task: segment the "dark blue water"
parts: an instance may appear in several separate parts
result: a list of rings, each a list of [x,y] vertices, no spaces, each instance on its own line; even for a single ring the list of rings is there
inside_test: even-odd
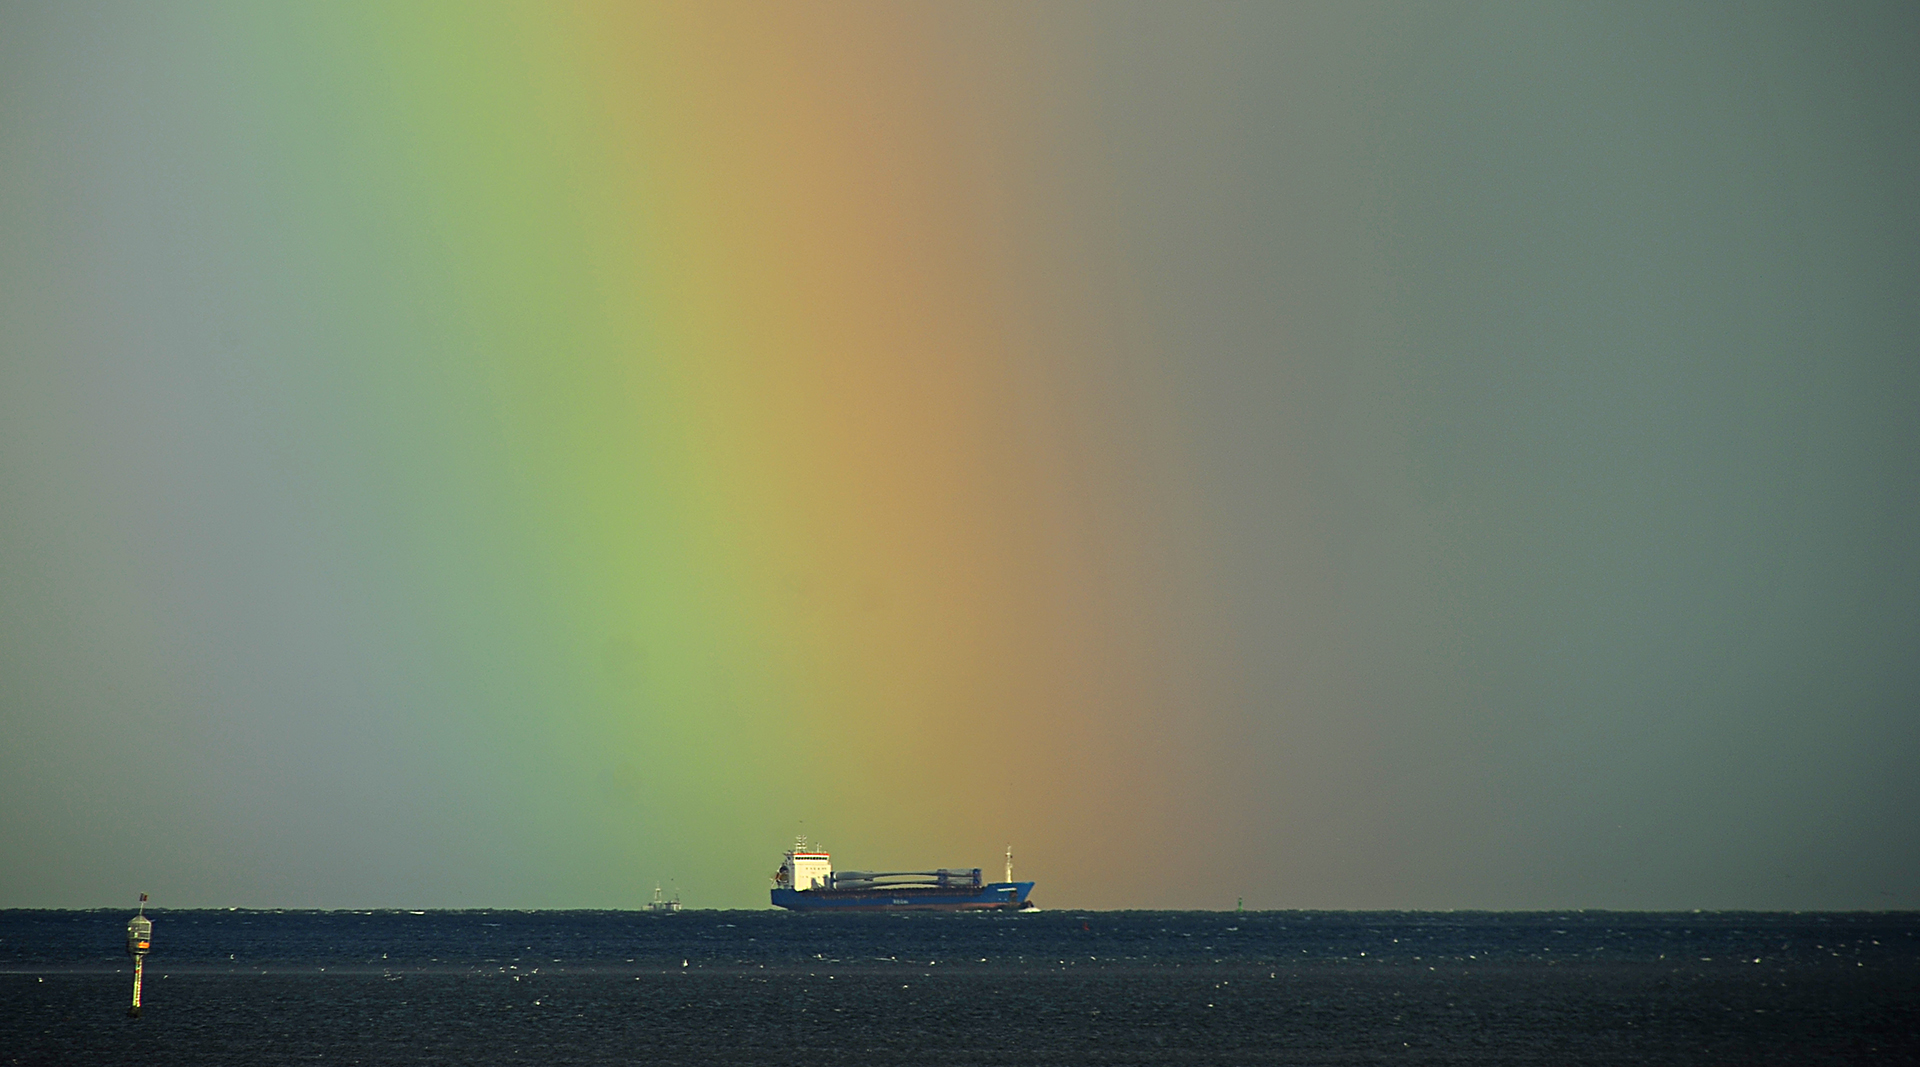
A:
[[[789,1064],[1920,1064],[1920,914],[1087,913],[858,915],[699,911],[666,916],[610,912],[157,912],[141,1019],[126,1018],[132,966],[123,954],[125,912],[0,911],[0,1064]]]

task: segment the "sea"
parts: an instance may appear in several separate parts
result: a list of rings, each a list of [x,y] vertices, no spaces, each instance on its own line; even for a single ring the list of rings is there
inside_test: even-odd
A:
[[[133,967],[124,950],[128,911],[0,910],[0,1064],[120,1065],[307,1064],[983,1065],[996,1064],[1781,1064],[1920,1064],[1920,913],[1437,913],[1068,911],[828,915],[763,911],[147,911],[154,924],[140,1017],[128,1017]]]

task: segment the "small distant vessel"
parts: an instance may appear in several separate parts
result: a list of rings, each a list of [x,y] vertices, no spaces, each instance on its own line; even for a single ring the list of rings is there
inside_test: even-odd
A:
[[[933,910],[991,910],[1018,911],[1035,907],[1027,899],[1035,883],[1013,881],[1010,846],[1007,852],[1005,880],[986,884],[980,868],[897,872],[833,871],[828,851],[808,849],[804,838],[785,854],[771,890],[772,905],[795,910],[875,911]]]
[[[660,886],[657,882],[652,899],[646,906],[647,911],[656,914],[673,914],[682,911],[682,904],[677,890],[672,899],[665,899]]]

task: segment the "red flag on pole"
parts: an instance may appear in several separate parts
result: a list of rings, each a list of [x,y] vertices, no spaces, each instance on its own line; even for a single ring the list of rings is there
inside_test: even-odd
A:
[[[144,903],[148,901],[148,895],[145,893],[141,893],[139,897],[140,902]]]

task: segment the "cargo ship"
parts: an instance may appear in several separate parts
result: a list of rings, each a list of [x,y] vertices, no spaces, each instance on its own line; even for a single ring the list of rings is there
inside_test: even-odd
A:
[[[937,910],[942,911],[981,910],[1019,911],[1035,907],[1027,900],[1035,883],[1013,881],[1010,847],[1007,853],[1005,880],[986,884],[980,868],[962,869],[943,868],[930,871],[833,871],[829,852],[809,849],[803,839],[785,853],[783,863],[775,875],[770,901],[776,906],[796,910],[863,911]]]

